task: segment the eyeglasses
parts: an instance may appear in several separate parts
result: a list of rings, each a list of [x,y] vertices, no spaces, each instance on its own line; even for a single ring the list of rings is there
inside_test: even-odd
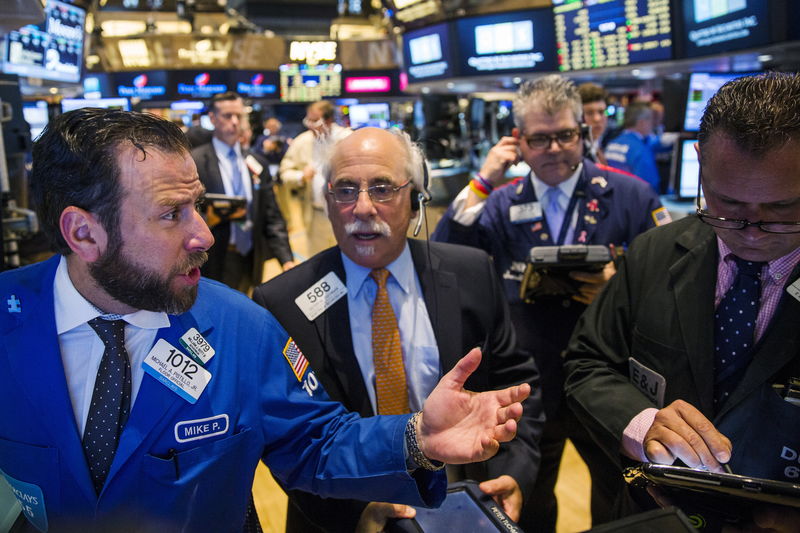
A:
[[[409,179],[404,185],[397,186],[387,183],[381,183],[370,186],[365,189],[360,189],[356,186],[348,185],[340,185],[332,186],[329,184],[328,194],[332,195],[336,202],[342,204],[351,204],[356,202],[360,193],[367,192],[370,198],[374,202],[386,202],[391,201],[394,197],[396,192],[408,186],[411,183]]]
[[[696,198],[696,214],[702,222],[711,226],[724,229],[737,230],[742,230],[750,226],[754,226],[766,233],[785,234],[800,233],[800,221],[789,222],[769,221],[763,221],[751,222],[747,220],[739,219],[734,219],[710,215],[706,210],[701,207],[700,200],[702,174],[701,172],[698,182],[698,190]]]
[[[575,144],[579,137],[579,131],[575,129],[567,129],[551,134],[536,134],[524,137],[524,138],[530,149],[545,149],[550,147],[553,141],[556,141],[559,146],[563,148],[569,147]]]

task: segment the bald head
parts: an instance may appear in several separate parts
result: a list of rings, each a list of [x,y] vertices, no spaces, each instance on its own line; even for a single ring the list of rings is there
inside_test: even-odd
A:
[[[339,246],[343,253],[356,263],[368,268],[383,268],[396,259],[403,251],[412,211],[410,199],[411,189],[410,161],[417,160],[418,149],[414,148],[406,134],[373,128],[362,128],[336,143],[331,149],[324,172],[329,190],[356,192],[355,196],[339,195],[338,199],[331,194],[327,194],[329,218]]]

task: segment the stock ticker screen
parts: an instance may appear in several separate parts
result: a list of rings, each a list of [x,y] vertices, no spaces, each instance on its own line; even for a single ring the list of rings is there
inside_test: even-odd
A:
[[[671,19],[669,0],[553,0],[553,6],[559,70],[565,71],[609,67],[672,59]]]
[[[324,97],[340,96],[342,90],[341,75],[342,68],[340,64],[320,64],[312,66],[305,64],[292,63],[280,65],[279,72],[280,100],[284,102],[311,102],[320,100]]]

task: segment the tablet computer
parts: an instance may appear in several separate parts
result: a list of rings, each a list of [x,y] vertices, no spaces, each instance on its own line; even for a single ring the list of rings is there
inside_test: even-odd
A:
[[[242,196],[229,196],[224,194],[206,193],[203,198],[204,206],[209,206],[213,208],[217,216],[227,221],[237,210],[247,207],[247,199]]]
[[[563,245],[559,246],[538,246],[531,248],[526,268],[520,288],[520,297],[524,302],[532,303],[538,298],[550,296],[569,296],[577,293],[582,282],[571,278],[569,274],[574,271],[595,272],[602,271],[604,267],[612,258],[609,249],[603,245]]]
[[[521,529],[505,513],[501,507],[497,505],[491,497],[479,490],[477,482],[468,480],[449,484],[446,497],[442,505],[436,509],[415,507],[417,513],[415,518],[390,521],[384,530],[390,533],[434,533],[447,531],[478,532],[492,533],[497,532],[522,533]]]
[[[800,508],[800,484],[725,473],[718,473],[678,466],[645,463],[639,466],[627,469],[625,473],[626,481],[635,486],[645,486],[650,485],[666,489],[668,493],[677,491],[712,497],[716,500],[726,500],[730,502],[765,503]]]

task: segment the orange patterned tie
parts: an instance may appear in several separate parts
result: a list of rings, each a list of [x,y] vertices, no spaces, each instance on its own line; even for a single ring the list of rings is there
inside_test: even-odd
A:
[[[385,269],[376,269],[371,272],[371,276],[379,286],[373,306],[372,317],[372,339],[375,373],[378,414],[385,415],[404,414],[410,412],[399,330],[396,318],[389,299],[386,284],[390,272]]]

